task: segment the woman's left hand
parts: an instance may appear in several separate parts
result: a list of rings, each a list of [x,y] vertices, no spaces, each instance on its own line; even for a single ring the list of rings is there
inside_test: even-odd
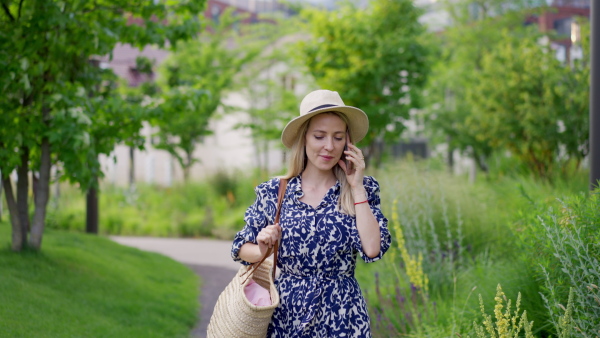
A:
[[[364,172],[366,165],[362,151],[357,147],[353,144],[349,142],[347,151],[345,151],[338,163],[342,168],[345,172],[347,177],[348,182],[352,188],[362,187],[364,175]],[[345,162],[344,158],[353,163],[354,170],[349,172]]]

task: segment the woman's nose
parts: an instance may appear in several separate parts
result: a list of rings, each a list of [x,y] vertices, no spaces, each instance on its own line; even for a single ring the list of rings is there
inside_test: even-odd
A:
[[[325,149],[328,150],[333,150],[334,146],[333,145],[333,139],[331,138],[327,138],[327,140],[325,144]]]

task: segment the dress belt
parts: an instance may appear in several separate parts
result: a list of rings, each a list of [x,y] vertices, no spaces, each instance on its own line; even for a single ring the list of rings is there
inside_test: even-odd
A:
[[[304,294],[303,307],[304,305],[304,314],[300,322],[296,328],[296,334],[300,336],[302,332],[311,321],[314,318],[317,308],[321,301],[321,297],[323,292],[323,288],[320,282],[324,280],[333,280],[353,277],[353,272],[323,273],[319,273],[312,275],[301,275],[283,272],[280,278],[289,276],[295,278],[307,280],[309,291]]]

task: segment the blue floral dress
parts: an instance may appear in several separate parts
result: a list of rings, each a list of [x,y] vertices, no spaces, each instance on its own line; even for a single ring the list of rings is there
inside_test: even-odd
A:
[[[301,176],[296,176],[289,181],[282,207],[280,223],[282,227],[282,236],[277,267],[281,270],[276,282],[282,304],[275,310],[267,337],[371,337],[369,317],[366,304],[354,275],[357,253],[367,262],[378,261],[390,246],[391,241],[386,219],[380,209],[379,184],[373,177],[365,176],[364,183],[368,197],[368,203],[379,224],[381,233],[381,253],[373,259],[366,256],[362,249],[355,218],[339,211],[336,204],[340,195],[339,182],[329,189],[320,204],[315,208],[301,201],[303,194],[301,186]],[[276,209],[279,179],[275,178],[256,186],[256,201],[246,211],[244,228],[236,234],[232,248],[232,257],[243,264],[250,264],[238,258],[239,250],[244,243],[249,242],[256,243],[256,237],[262,228],[273,223]]]

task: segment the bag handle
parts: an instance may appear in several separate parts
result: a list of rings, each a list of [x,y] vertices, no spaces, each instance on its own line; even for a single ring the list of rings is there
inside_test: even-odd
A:
[[[273,282],[275,279],[276,269],[278,257],[279,241],[275,241],[273,248],[269,248],[262,259],[258,262],[254,263],[250,269],[246,270],[242,276],[247,273],[251,272],[242,283],[242,284],[246,282],[249,277],[266,259],[269,256],[273,253],[273,267],[271,272]],[[288,181],[287,179],[280,179],[276,213],[274,223],[275,224],[279,223],[280,217],[281,208],[285,193]]]

